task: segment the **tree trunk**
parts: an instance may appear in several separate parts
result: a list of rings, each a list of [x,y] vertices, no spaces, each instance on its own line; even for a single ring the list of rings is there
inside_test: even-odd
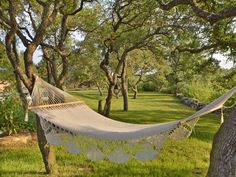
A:
[[[100,96],[103,96],[103,94],[99,85],[97,81],[96,84],[96,85],[98,89]]]
[[[210,161],[210,165],[208,171],[207,177],[236,177],[236,106],[235,106],[229,117],[227,117],[216,134],[214,138],[211,154]]]
[[[58,2],[52,3],[54,6],[53,8],[49,7],[43,2],[41,2],[42,6],[42,15],[41,21],[36,30],[31,42],[29,42],[24,34],[19,31],[19,25],[17,19],[18,14],[17,9],[18,5],[15,3],[18,1],[8,1],[8,13],[9,14],[5,14],[7,18],[3,19],[4,22],[9,25],[9,29],[6,30],[5,42],[7,55],[10,62],[14,70],[17,74],[16,77],[16,81],[19,82],[19,77],[31,94],[34,84],[33,73],[34,69],[33,64],[33,55],[38,46],[43,42],[44,36],[47,31],[46,29],[50,26],[56,17],[58,10],[57,5],[58,7]],[[52,173],[52,165],[55,159],[53,155],[50,150],[50,146],[46,146],[46,139],[44,133],[40,124],[39,119],[37,119],[37,127],[39,146],[41,150],[47,173]],[[22,43],[26,48],[24,52],[24,70],[21,66],[19,62],[19,56],[16,47],[16,37],[17,35]],[[53,9],[51,13],[49,12]]]
[[[23,91],[22,84],[19,76],[15,71],[14,73],[16,82],[17,90],[19,94],[24,107],[24,109],[26,109],[27,103],[26,97]]]
[[[101,114],[102,114],[102,100],[99,100],[98,103],[98,113]]]
[[[133,89],[132,89],[134,93],[133,98],[134,99],[138,98],[137,97],[138,92],[137,85],[135,85]]]
[[[38,145],[42,155],[43,160],[45,167],[46,173],[49,174],[55,174],[57,172],[56,169],[56,161],[54,153],[52,149],[49,144],[48,144],[45,136],[44,131],[41,126],[40,121],[40,119],[37,115],[36,117],[37,131]]]
[[[56,87],[62,90],[64,90],[63,87],[63,83],[61,83],[57,81],[56,82]]]
[[[123,111],[128,111],[128,95],[127,82],[127,78],[126,71],[127,67],[126,64],[126,60],[124,60],[123,63],[122,73],[121,76],[121,82],[122,88],[121,86],[122,91],[123,101]]]
[[[47,60],[45,60],[46,64],[47,72],[47,79],[48,83],[52,84],[53,79],[52,74],[52,73],[49,61]]]
[[[104,108],[103,113],[104,116],[109,117],[110,115],[111,102],[113,95],[114,85],[113,84],[109,84],[108,93],[105,104]]]
[[[160,93],[162,89],[163,85],[164,84],[160,84],[160,86],[159,86],[157,91]],[[177,93],[178,93],[178,92],[177,91]],[[176,94],[176,93],[175,92],[175,94]]]
[[[122,83],[122,89],[123,103],[123,111],[128,111],[128,92],[125,84],[124,83],[124,87]]]

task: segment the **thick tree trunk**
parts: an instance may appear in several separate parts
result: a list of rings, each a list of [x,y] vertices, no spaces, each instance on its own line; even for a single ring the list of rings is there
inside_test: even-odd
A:
[[[55,174],[56,172],[56,161],[54,153],[52,149],[49,144],[48,144],[43,130],[40,123],[40,118],[37,116],[36,115],[37,131],[38,145],[42,155],[43,160],[45,167],[46,173],[49,174]]]
[[[236,106],[235,106],[229,117],[225,119],[225,120],[216,134],[214,138],[211,154],[210,161],[210,165],[208,171],[207,177],[236,177]]]
[[[111,102],[113,95],[114,85],[113,84],[109,84],[108,92],[104,108],[103,113],[104,116],[109,117],[110,116]]]

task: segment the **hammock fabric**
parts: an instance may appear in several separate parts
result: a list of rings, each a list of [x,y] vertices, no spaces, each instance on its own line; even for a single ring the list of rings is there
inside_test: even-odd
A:
[[[92,160],[101,160],[106,159],[118,163],[122,163],[127,161],[130,159],[145,160],[150,160],[156,157],[163,143],[167,138],[176,139],[182,139],[187,137],[191,134],[192,130],[199,118],[199,117],[223,107],[224,103],[236,92],[236,87],[235,87],[196,113],[184,119],[165,123],[153,124],[133,124],[116,121],[105,117],[97,113],[91,109],[83,102],[77,98],[49,84],[38,77],[36,77],[34,88],[31,95],[32,103],[29,108],[40,117],[41,124],[45,133],[48,143],[54,145],[63,145],[67,151],[74,154],[82,153]]]

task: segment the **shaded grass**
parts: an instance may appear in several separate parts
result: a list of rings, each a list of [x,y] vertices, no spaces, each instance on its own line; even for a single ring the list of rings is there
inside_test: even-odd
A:
[[[54,147],[57,155],[58,173],[56,176],[74,176],[102,176],[100,177],[111,176],[115,177],[122,176],[134,176],[147,177],[145,176],[176,177],[196,177],[205,176],[209,163],[209,158],[212,139],[219,125],[219,120],[216,115],[210,114],[202,118],[197,125],[193,133],[189,139],[181,141],[167,141],[156,159],[148,162],[130,161],[124,164],[116,164],[106,161],[92,162],[82,155],[73,155],[68,153],[61,147]],[[126,122],[141,123],[151,123],[164,122],[183,118],[190,115],[195,111],[180,103],[178,99],[171,95],[167,94],[159,94],[149,92],[151,93],[141,93],[137,100],[130,99],[128,112],[122,112],[122,98],[114,99],[112,103],[112,108],[111,117],[114,119]],[[0,147],[0,176],[6,177],[23,176],[35,176],[37,177],[46,176],[43,174],[44,170],[43,165],[37,145],[35,144],[20,148],[8,147]],[[100,97],[96,91],[80,91],[71,93],[79,97],[87,103],[91,107],[96,110],[98,99],[104,99],[104,97]]]

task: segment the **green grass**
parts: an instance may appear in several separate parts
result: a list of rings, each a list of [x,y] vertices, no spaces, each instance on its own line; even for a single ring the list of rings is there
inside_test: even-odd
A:
[[[62,147],[54,147],[56,153],[58,168],[58,176],[99,176],[103,177],[110,176],[116,177],[121,176],[134,177],[147,177],[151,176],[162,177],[198,177],[205,176],[207,171],[212,141],[214,134],[219,126],[219,119],[216,115],[210,114],[202,118],[197,125],[192,135],[189,139],[181,141],[170,141],[166,142],[156,159],[148,162],[130,161],[124,164],[116,164],[106,161],[93,162],[80,155],[74,155],[67,153]],[[152,123],[169,121],[183,118],[193,113],[195,111],[180,103],[178,99],[171,95],[167,94],[159,94],[149,92],[151,93],[140,93],[137,100],[129,99],[129,112],[122,112],[122,98],[117,99],[115,98],[112,103],[112,108],[111,117],[114,119],[126,122],[141,123]],[[35,177],[44,176],[44,169],[41,157],[37,145],[33,144],[25,147],[0,147],[0,176],[7,177],[13,177],[24,176],[28,177],[37,176]],[[86,102],[91,108],[97,109],[98,99],[105,98],[100,97],[96,91],[81,91],[77,92],[71,92]]]

